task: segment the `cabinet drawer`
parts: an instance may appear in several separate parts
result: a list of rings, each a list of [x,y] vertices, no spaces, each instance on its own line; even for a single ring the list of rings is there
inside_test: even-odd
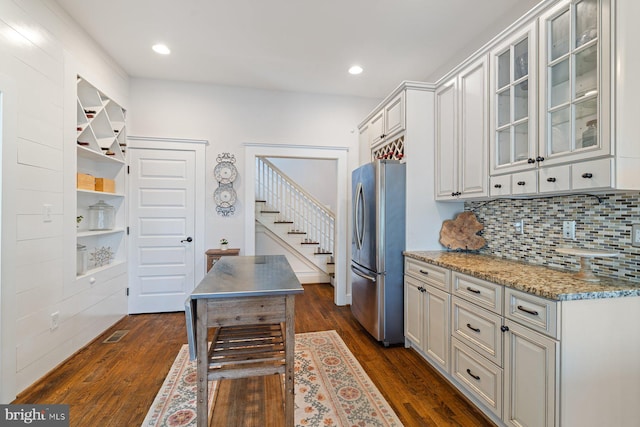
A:
[[[564,192],[570,190],[570,178],[571,174],[569,165],[568,165],[539,169],[539,190],[541,193],[550,192]]]
[[[503,196],[507,196],[511,194],[511,175],[504,175],[500,176],[490,176],[490,195],[493,197]]]
[[[450,270],[436,266],[410,258],[405,258],[405,274],[418,279],[435,287],[443,290],[450,293]]]
[[[452,335],[487,358],[498,366],[502,366],[503,333],[500,329],[502,325],[502,317],[487,310],[478,307],[457,297],[453,297],[452,312]]]
[[[505,317],[513,320],[521,324],[544,334],[555,338],[559,338],[559,329],[557,323],[557,302],[512,289],[506,287],[505,296]]]
[[[502,314],[503,310],[502,305],[502,297],[503,287],[499,285],[476,278],[460,273],[454,272],[452,278],[452,294],[456,295],[468,301],[472,302],[497,314]]]
[[[612,159],[601,159],[597,160],[572,164],[572,189],[577,190],[603,188],[608,188],[612,186],[612,181],[611,177],[612,169]]]
[[[512,194],[515,195],[536,194],[537,190],[537,173],[534,169],[530,171],[516,173],[512,175],[512,185],[511,183]]]
[[[460,386],[477,398],[490,410],[498,417],[502,417],[503,370],[497,366],[485,359],[480,355],[455,338],[452,338],[452,376],[456,379]]]

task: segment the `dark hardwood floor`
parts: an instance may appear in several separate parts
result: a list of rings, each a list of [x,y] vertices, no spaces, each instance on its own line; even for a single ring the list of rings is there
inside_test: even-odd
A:
[[[45,377],[20,394],[13,403],[62,403],[70,405],[71,426],[140,426],[181,346],[187,342],[183,313],[129,315]],[[333,304],[333,288],[328,285],[304,285],[305,293],[296,298],[296,333],[326,330],[336,330],[406,426],[493,426],[414,351],[401,346],[385,348],[370,337],[352,316],[349,307],[338,307]],[[277,426],[281,423],[278,411],[272,410],[279,389],[263,379],[237,380],[222,387],[217,400],[215,416],[212,425],[229,426]],[[129,330],[118,343],[103,343],[115,330]]]

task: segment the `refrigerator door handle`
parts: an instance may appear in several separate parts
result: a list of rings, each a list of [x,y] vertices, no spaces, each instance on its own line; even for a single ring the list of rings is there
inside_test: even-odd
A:
[[[374,276],[368,275],[362,272],[354,266],[352,264],[351,268],[352,272],[357,275],[363,278],[375,283],[376,281],[376,277]]]
[[[364,191],[362,183],[358,182],[356,189],[356,200],[354,212],[354,227],[356,236],[356,245],[357,249],[361,249],[363,245],[364,239],[364,233],[365,229],[364,224],[359,223],[362,216],[362,221],[365,222],[364,213],[364,208],[365,204],[364,195]]]

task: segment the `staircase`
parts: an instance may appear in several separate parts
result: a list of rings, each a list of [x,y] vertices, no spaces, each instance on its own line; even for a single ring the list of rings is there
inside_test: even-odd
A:
[[[305,260],[310,267],[329,276],[332,282],[334,270],[333,253],[334,249],[335,215],[311,195],[301,188],[267,159],[258,157],[256,161],[256,191],[255,218],[268,232],[270,236]]]

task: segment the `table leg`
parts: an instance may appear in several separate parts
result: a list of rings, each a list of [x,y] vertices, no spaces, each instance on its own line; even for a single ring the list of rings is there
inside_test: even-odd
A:
[[[197,373],[197,400],[196,404],[197,410],[197,427],[208,427],[208,354],[207,342],[208,332],[207,323],[208,319],[207,312],[207,299],[198,299],[196,311],[196,335]]]
[[[294,397],[294,370],[295,330],[294,315],[295,295],[287,295],[285,303],[285,326],[286,330],[285,345],[285,426],[290,427],[294,427],[294,410],[295,406]]]

